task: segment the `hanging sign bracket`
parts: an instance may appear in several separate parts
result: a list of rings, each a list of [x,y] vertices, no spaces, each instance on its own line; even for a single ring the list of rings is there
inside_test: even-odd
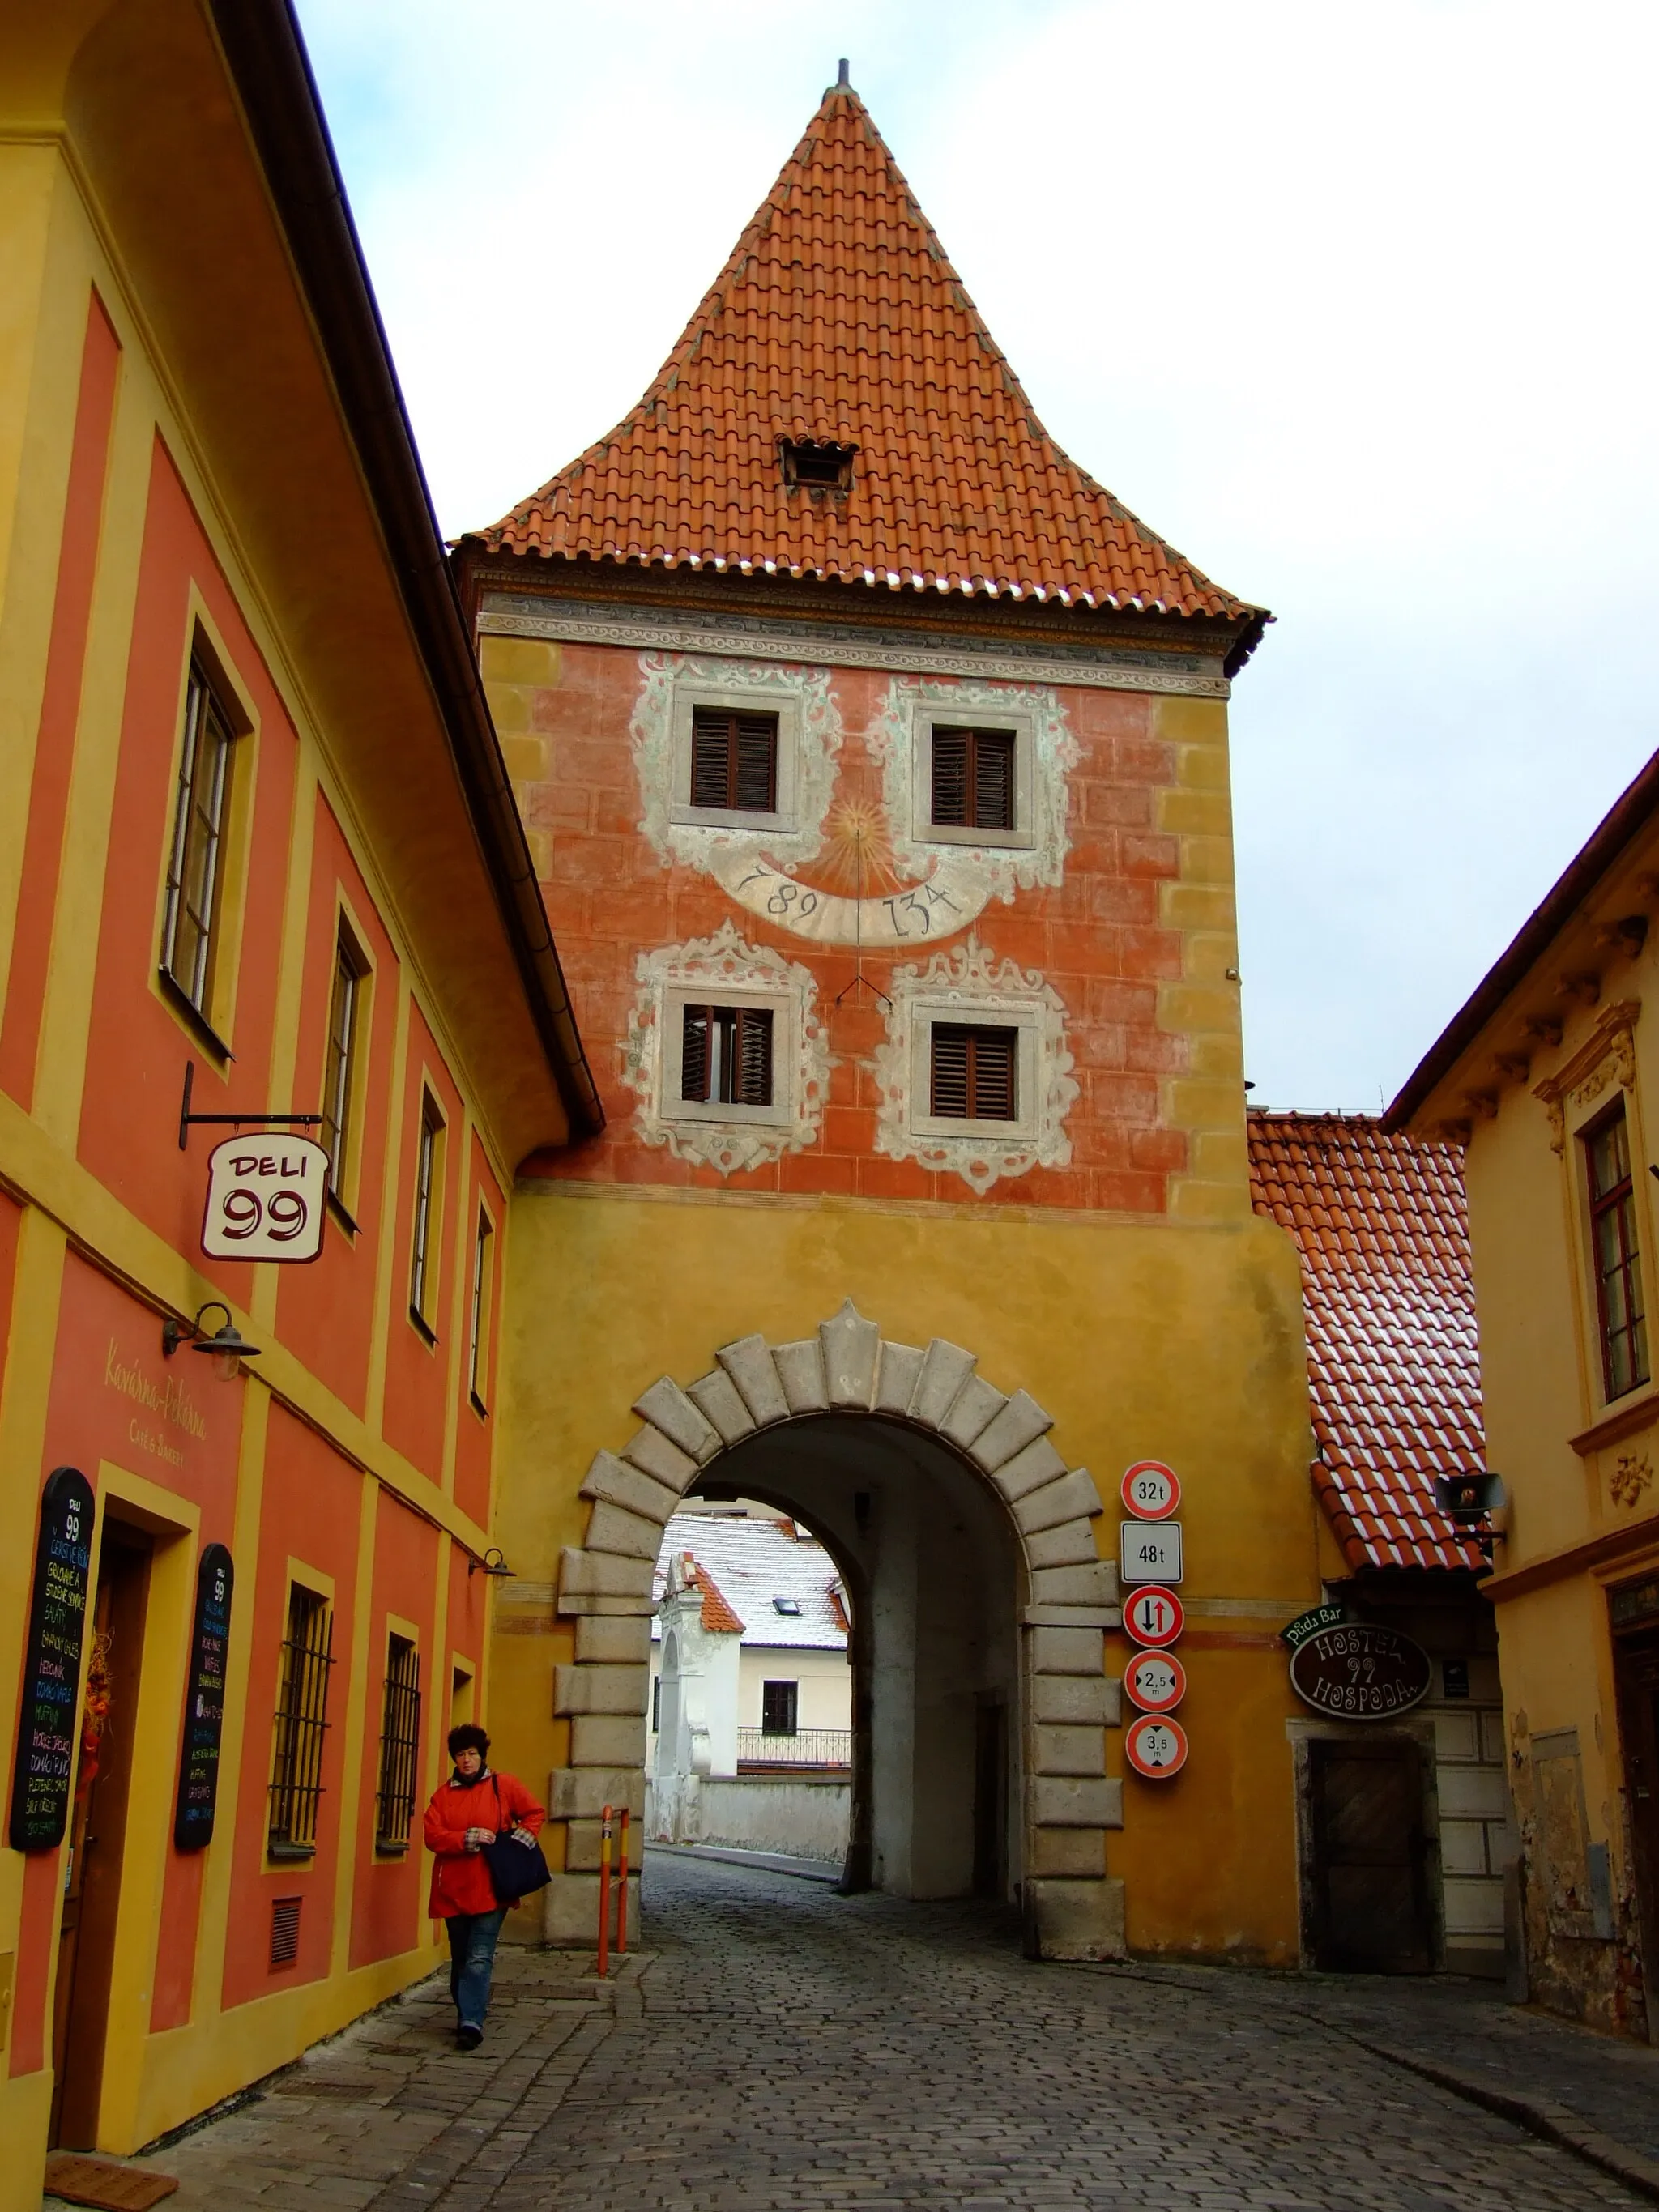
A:
[[[236,1127],[252,1124],[277,1124],[309,1127],[320,1125],[324,1116],[316,1113],[191,1113],[191,1109],[193,1087],[194,1064],[186,1062],[179,1128],[179,1150],[187,1150],[189,1127],[198,1125]]]

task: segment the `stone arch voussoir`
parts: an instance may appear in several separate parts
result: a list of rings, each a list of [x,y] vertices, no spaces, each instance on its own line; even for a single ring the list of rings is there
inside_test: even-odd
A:
[[[1120,1622],[1116,1569],[1098,1556],[1092,1523],[1105,1509],[1088,1469],[1069,1467],[1052,1440],[1053,1418],[1022,1389],[1006,1393],[978,1373],[975,1355],[939,1338],[923,1348],[890,1341],[848,1301],[807,1340],[773,1346],[757,1333],[719,1348],[710,1371],[684,1387],[665,1376],[634,1402],[641,1425],[617,1453],[597,1453],[580,1492],[592,1504],[584,1542],[562,1553],[557,1610],[575,1621],[575,1660],[556,1668],[555,1712],[571,1720],[570,1765],[553,1776],[551,1816],[567,1825],[566,1873],[548,1893],[547,1931],[550,1942],[592,1941],[599,1814],[606,1802],[642,1812],[653,1574],[665,1523],[709,1460],[760,1430],[818,1413],[865,1411],[931,1432],[974,1465],[1002,1499],[1022,1548],[1029,1577],[1022,1656],[1028,1724],[1025,1768],[1028,1899],[1039,1948],[1049,1956],[1109,1956],[1122,1951],[1121,1884],[1105,1880],[1105,1831],[1121,1826],[1121,1783],[1105,1776],[1104,1730],[1119,1724],[1121,1683],[1104,1675],[1103,1632]]]

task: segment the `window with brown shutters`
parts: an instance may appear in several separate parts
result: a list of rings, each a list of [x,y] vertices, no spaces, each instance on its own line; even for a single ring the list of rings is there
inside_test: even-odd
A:
[[[1015,829],[1015,735],[1014,732],[936,726],[932,731],[932,820],[936,825],[1012,831]]]
[[[767,1008],[686,1004],[682,1010],[681,1100],[767,1107],[773,1103],[773,1012]]]
[[[1011,1121],[1018,1118],[1017,1081],[1018,1031],[1015,1029],[966,1024],[934,1024],[931,1034],[931,1114],[937,1118]]]
[[[690,802],[694,807],[738,812],[773,813],[776,809],[779,716],[775,713],[739,712],[725,708],[695,707],[692,714]]]

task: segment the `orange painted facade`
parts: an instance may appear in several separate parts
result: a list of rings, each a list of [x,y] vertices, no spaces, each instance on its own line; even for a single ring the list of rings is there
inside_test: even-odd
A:
[[[45,1741],[24,1664],[44,1485],[58,1468],[84,1474],[96,1502],[72,1734],[78,1762],[61,1843],[9,1831],[0,1855],[0,2205],[37,2203],[46,2146],[129,2150],[283,2062],[433,1964],[417,1811],[441,1772],[450,1718],[486,1713],[496,1320],[511,1172],[524,1152],[565,1136],[569,1068],[547,1044],[558,1015],[524,980],[538,957],[501,892],[524,852],[472,811],[469,744],[486,775],[495,744],[480,702],[445,697],[439,665],[468,649],[453,603],[413,609],[401,598],[390,511],[420,516],[413,454],[363,458],[361,397],[329,353],[343,316],[370,316],[356,262],[303,260],[251,138],[190,129],[186,118],[231,112],[225,53],[194,6],[170,10],[169,90],[189,194],[220,240],[182,257],[161,179],[146,197],[120,17],[75,8],[0,33],[7,131],[0,155],[0,239],[16,280],[0,357],[0,1692],[7,1778]],[[180,1128],[187,1073],[196,1114],[255,1116],[245,1133],[280,1148],[285,1116],[345,1103],[343,1162],[315,1261],[297,1267],[205,1255],[206,1157],[230,1124]],[[222,1545],[234,1567],[212,1839],[185,1849],[175,1838],[198,1561]],[[186,750],[204,685],[225,732],[222,782],[210,786]],[[294,1686],[295,1599],[320,1608],[319,1695]],[[437,1125],[420,1315],[412,1287],[424,1127]],[[251,1351],[225,1381],[191,1343],[229,1322]],[[204,915],[209,956],[186,974],[173,951],[185,898]],[[420,1704],[394,1724],[385,1685],[400,1649]],[[293,1767],[283,1736],[305,1699],[315,1768]],[[217,841],[194,878],[185,784]],[[340,1029],[335,974],[349,944],[356,997]],[[252,353],[284,362],[280,393],[248,375]],[[302,1820],[281,1791],[315,1784]],[[351,542],[349,560],[318,549],[331,530]]]

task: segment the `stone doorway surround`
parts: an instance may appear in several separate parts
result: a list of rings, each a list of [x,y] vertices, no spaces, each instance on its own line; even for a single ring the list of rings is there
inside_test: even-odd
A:
[[[809,1339],[772,1346],[757,1333],[719,1348],[712,1370],[684,1388],[665,1376],[633,1404],[643,1425],[617,1454],[598,1453],[580,1488],[592,1505],[585,1543],[562,1552],[556,1609],[576,1621],[574,1662],[556,1668],[555,1712],[571,1720],[570,1765],[552,1774],[549,1812],[565,1831],[564,1869],[545,1893],[545,1940],[562,1947],[591,1944],[597,1919],[599,1817],[604,1805],[627,1806],[642,1820],[653,1574],[665,1523],[703,1468],[722,1451],[766,1428],[828,1413],[863,1413],[927,1432],[978,1474],[1006,1509],[1024,1567],[1020,1668],[1024,1733],[1024,1904],[1034,1949],[1043,1957],[1089,1960],[1123,1955],[1122,1882],[1105,1876],[1105,1831],[1121,1826],[1121,1782],[1105,1776],[1104,1730],[1121,1723],[1121,1682],[1105,1678],[1103,1632],[1120,1624],[1116,1568],[1098,1557],[1091,1523],[1103,1504],[1088,1470],[1068,1466],[1050,1439],[1053,1419],[1023,1389],[1006,1394],[978,1374],[975,1355],[939,1338],[923,1348],[890,1342],[848,1301]]]

